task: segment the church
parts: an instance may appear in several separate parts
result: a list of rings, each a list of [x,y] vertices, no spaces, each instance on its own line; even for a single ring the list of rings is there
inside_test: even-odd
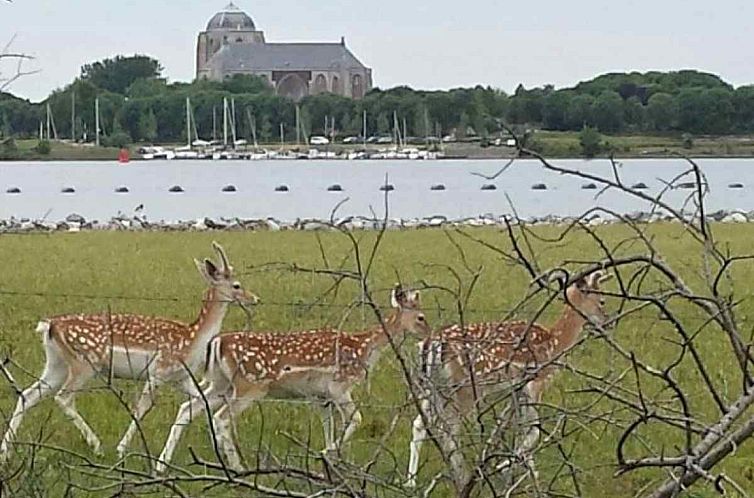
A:
[[[372,70],[363,65],[348,48],[344,38],[335,43],[267,43],[263,31],[257,29],[251,17],[231,2],[227,7],[213,16],[204,31],[199,34],[197,44],[196,77],[214,80],[222,80],[237,74],[252,74],[266,79],[279,95],[298,101],[308,95],[328,92],[360,100],[372,87]]]

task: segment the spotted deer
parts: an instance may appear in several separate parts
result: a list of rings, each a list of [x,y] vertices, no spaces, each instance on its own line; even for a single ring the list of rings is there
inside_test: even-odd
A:
[[[352,398],[352,389],[365,378],[391,340],[396,344],[402,343],[408,334],[424,337],[429,335],[431,330],[421,309],[418,291],[404,291],[398,285],[391,293],[392,312],[381,325],[365,332],[348,334],[332,329],[322,329],[284,334],[268,333],[231,333],[216,337],[209,345],[205,383],[209,383],[202,396],[186,402],[181,406],[157,465],[157,471],[164,471],[171,458],[183,431],[190,422],[193,413],[208,408],[210,412],[217,410],[213,417],[217,445],[226,456],[228,466],[235,470],[242,470],[240,458],[231,433],[231,423],[253,402],[264,398],[281,399],[302,399],[319,404],[322,411],[326,451],[335,451],[349,439],[360,423],[362,417]],[[336,442],[332,407],[338,410],[345,426],[340,439]]]
[[[207,259],[202,262],[195,260],[198,270],[208,284],[198,318],[190,324],[164,318],[127,314],[62,315],[40,321],[36,329],[42,336],[46,357],[46,364],[41,378],[21,393],[0,447],[0,459],[5,459],[25,413],[45,398],[52,395],[59,406],[80,431],[91,448],[99,454],[101,445],[100,440],[76,409],[73,396],[95,375],[111,378],[146,380],[145,385],[133,411],[131,424],[118,445],[118,453],[122,457],[141,420],[153,406],[155,388],[166,382],[176,382],[185,392],[195,395],[197,391],[189,373],[203,369],[206,348],[212,338],[219,333],[229,305],[234,302],[244,307],[256,303],[258,298],[242,288],[241,284],[233,279],[233,270],[222,247],[214,242],[213,247],[219,258],[219,266]]]
[[[457,486],[465,486],[466,474],[462,455],[458,447],[458,437],[462,419],[471,413],[480,401],[498,398],[517,384],[525,383],[522,390],[529,402],[523,411],[531,425],[516,453],[526,459],[528,465],[533,469],[533,460],[526,455],[534,448],[539,437],[537,405],[545,388],[558,369],[554,362],[577,343],[584,325],[588,322],[602,324],[607,320],[600,284],[611,276],[599,271],[593,273],[569,286],[566,291],[566,303],[559,319],[549,328],[539,324],[523,321],[472,323],[464,326],[454,325],[440,330],[434,338],[426,340],[421,344],[423,354],[430,357],[426,363],[431,370],[433,362],[442,366],[443,386],[434,386],[440,390],[441,407],[432,406],[429,397],[422,400],[421,407],[424,417],[420,413],[414,420],[409,462],[407,486],[415,487],[422,443],[428,437],[425,421],[433,423],[441,414],[447,424],[446,436],[440,439],[450,460]],[[498,468],[510,466],[511,461],[504,461]]]

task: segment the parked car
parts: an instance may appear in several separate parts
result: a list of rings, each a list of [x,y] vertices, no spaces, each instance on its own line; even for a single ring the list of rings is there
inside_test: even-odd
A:
[[[331,142],[326,137],[320,136],[312,136],[309,141],[310,145],[327,145]]]
[[[390,136],[380,136],[379,138],[378,136],[376,143],[381,144],[388,144],[393,142],[393,138]]]
[[[360,143],[363,141],[362,137],[354,136],[350,136],[343,139],[343,143],[346,144],[351,144]]]

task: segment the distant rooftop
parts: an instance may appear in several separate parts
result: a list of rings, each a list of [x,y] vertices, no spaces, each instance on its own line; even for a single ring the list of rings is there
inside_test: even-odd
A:
[[[233,44],[225,45],[212,59],[226,71],[275,70],[283,71],[300,70],[364,69],[364,65],[350,52],[344,43],[268,43],[264,44]]]
[[[207,31],[221,30],[244,31],[255,31],[256,27],[251,17],[241,10],[231,1],[224,9],[213,16],[207,26]]]

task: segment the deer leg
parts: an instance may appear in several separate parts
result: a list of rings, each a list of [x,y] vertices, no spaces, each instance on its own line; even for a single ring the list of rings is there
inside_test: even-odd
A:
[[[451,472],[451,479],[454,483],[458,491],[463,490],[468,482],[468,474],[466,469],[466,465],[459,440],[461,433],[462,420],[458,414],[454,413],[454,409],[446,410],[446,417],[445,424],[447,428],[443,436],[443,446],[448,459]]]
[[[101,443],[98,437],[77,410],[75,404],[75,393],[92,377],[93,373],[90,368],[77,370],[71,370],[67,379],[56,395],[55,400],[67,416],[79,430],[94,453],[101,456]]]
[[[521,424],[525,424],[527,428],[522,441],[515,450],[516,457],[523,461],[527,468],[532,474],[536,478],[538,474],[536,470],[533,456],[531,453],[535,448],[540,436],[539,420],[538,411],[535,405],[540,401],[544,383],[535,381],[529,383],[525,388],[523,393],[527,399],[525,405],[521,407]],[[497,466],[497,470],[504,470],[512,465],[511,459],[505,459],[502,463]]]
[[[67,374],[67,369],[63,363],[63,360],[54,355],[54,351],[47,347],[47,360],[45,368],[41,378],[21,393],[9,422],[7,430],[0,445],[0,461],[4,461],[7,457],[9,448],[15,437],[26,411],[32,408],[42,400],[53,393],[58,391],[65,381]]]
[[[349,392],[340,401],[336,402],[336,406],[341,415],[344,424],[346,424],[343,434],[340,440],[337,444],[338,447],[342,447],[351,437],[362,421],[362,416],[360,412],[357,408]]]
[[[426,399],[422,399],[420,407],[421,412],[414,420],[412,426],[412,440],[410,444],[410,457],[408,467],[406,486],[413,488],[416,486],[416,479],[418,472],[419,463],[422,445],[427,436],[428,431],[425,425],[423,415],[427,417],[427,422],[432,423],[432,418],[430,414],[430,402]]]
[[[170,461],[184,430],[191,422],[195,414],[208,410],[207,415],[211,417],[212,414],[222,402],[221,390],[216,388],[216,384],[211,384],[201,393],[192,382],[184,388],[189,392],[189,399],[181,405],[177,414],[175,421],[171,427],[168,438],[155,466],[156,473],[163,473],[167,465]]]
[[[328,403],[321,407],[321,415],[323,426],[325,442],[325,452],[332,452],[337,450],[337,447],[335,443],[335,429],[333,417],[333,407],[332,403]]]
[[[222,450],[227,460],[226,463],[227,467],[237,472],[243,472],[244,469],[233,434],[233,423],[242,412],[256,400],[264,397],[266,391],[262,388],[254,388],[253,390],[245,392],[242,397],[239,393],[233,393],[224,406],[223,406],[214,414],[213,419],[216,436],[216,441],[212,442]]]
[[[131,421],[127,430],[123,436],[117,447],[117,452],[120,459],[125,456],[127,448],[131,440],[139,428],[139,423],[142,419],[154,405],[154,390],[162,383],[153,377],[149,377],[146,383],[131,415]]]

